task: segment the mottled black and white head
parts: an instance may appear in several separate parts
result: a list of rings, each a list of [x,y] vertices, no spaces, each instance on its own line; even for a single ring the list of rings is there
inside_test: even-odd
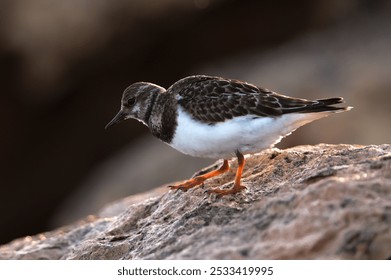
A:
[[[157,85],[151,83],[143,82],[138,82],[133,84],[126,88],[123,94],[121,102],[121,109],[113,119],[106,125],[106,129],[124,120],[131,118],[137,119],[147,125],[152,111],[153,106],[155,102],[157,95],[166,91],[165,89]]]

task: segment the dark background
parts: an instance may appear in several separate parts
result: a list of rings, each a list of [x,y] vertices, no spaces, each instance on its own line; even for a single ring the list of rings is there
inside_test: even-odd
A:
[[[348,104],[355,107],[353,111],[325,119],[301,129],[278,146],[282,148],[300,144],[331,143],[377,144],[390,143],[391,35],[391,7],[388,1],[365,0],[359,1],[319,0],[315,1],[205,0],[124,1],[4,0],[0,2],[0,126],[1,130],[0,147],[0,244],[22,236],[38,233],[93,213],[103,205],[118,198],[188,176],[198,168],[210,162],[183,156],[148,135],[148,130],[136,121],[129,121],[108,131],[102,129],[118,110],[123,89],[135,81],[149,81],[167,87],[180,78],[193,74],[209,74],[244,80],[293,96],[308,98],[343,96]]]

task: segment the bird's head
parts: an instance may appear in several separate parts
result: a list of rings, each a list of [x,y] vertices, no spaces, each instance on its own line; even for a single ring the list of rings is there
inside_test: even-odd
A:
[[[143,82],[138,82],[131,85],[124,90],[121,102],[121,109],[113,119],[106,125],[105,130],[116,124],[124,120],[131,118],[137,119],[147,125],[152,108],[154,102],[157,95],[166,91],[165,89],[157,85],[151,83]]]

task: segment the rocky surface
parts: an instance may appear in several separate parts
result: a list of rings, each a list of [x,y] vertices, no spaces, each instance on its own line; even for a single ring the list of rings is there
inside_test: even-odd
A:
[[[90,216],[79,222],[53,231],[18,239],[0,247],[0,259],[289,259],[391,259],[391,145],[370,146],[330,145],[321,144],[316,146],[301,146],[285,150],[272,149],[247,158],[243,181],[247,191],[234,196],[218,197],[204,193],[205,189],[200,188],[187,191],[168,191],[164,186],[144,194],[132,196],[107,206],[94,216]],[[204,187],[231,187],[236,165],[232,162],[232,170],[227,174],[207,182]]]

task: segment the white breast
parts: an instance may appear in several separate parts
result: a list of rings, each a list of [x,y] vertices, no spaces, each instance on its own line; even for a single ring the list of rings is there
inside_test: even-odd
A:
[[[250,115],[235,118],[217,124],[211,125],[194,120],[189,114],[179,107],[177,128],[175,132],[174,137],[170,145],[181,152],[192,156],[218,159],[221,158],[231,158],[237,150],[243,154],[256,153],[272,146],[277,143],[285,136],[289,134],[299,127],[314,120],[327,116],[331,112],[297,114],[286,114],[280,117],[275,118]]]

